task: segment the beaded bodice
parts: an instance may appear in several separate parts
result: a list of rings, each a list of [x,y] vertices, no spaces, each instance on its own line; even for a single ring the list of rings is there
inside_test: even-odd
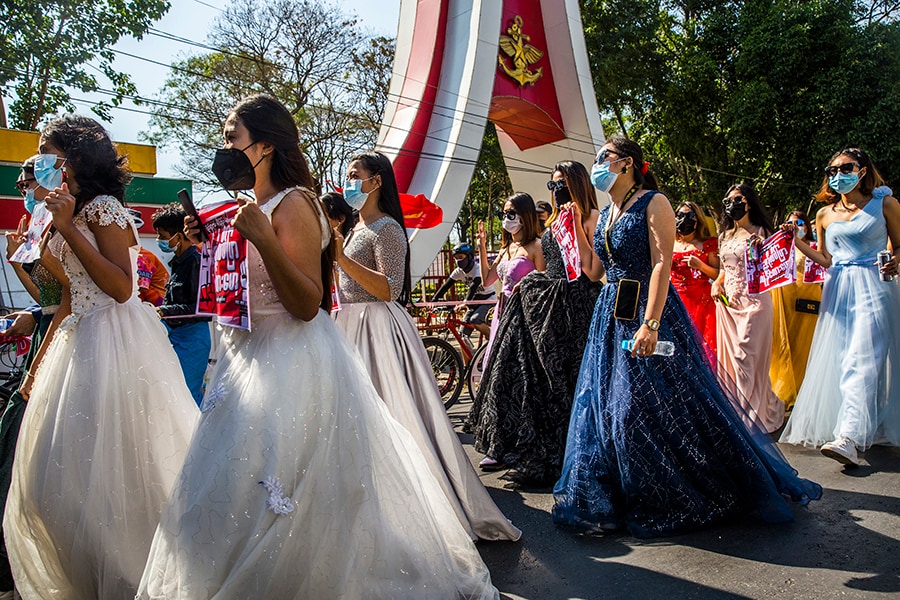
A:
[[[71,314],[77,318],[97,308],[117,303],[114,299],[101,290],[91,277],[62,235],[56,234],[50,239],[49,248],[61,263],[68,278],[71,294]],[[124,229],[131,228],[137,240],[137,232],[131,217],[119,200],[111,196],[98,196],[86,204],[73,219],[73,223],[94,248],[98,247],[96,238],[87,224],[94,223],[104,227],[114,225]],[[132,279],[132,297],[137,296],[137,271],[136,267],[139,245],[135,245],[130,248]]]
[[[344,254],[356,262],[368,268],[384,274],[389,284],[392,300],[398,299],[403,290],[405,275],[406,256],[408,249],[406,233],[396,220],[389,216],[384,216],[368,224],[358,224],[346,239],[344,246]],[[343,302],[350,303],[379,302],[380,299],[367,291],[357,282],[342,270],[338,268],[340,296]]]

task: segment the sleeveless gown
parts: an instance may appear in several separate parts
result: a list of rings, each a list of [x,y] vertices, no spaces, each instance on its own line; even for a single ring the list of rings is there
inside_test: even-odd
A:
[[[494,458],[515,470],[513,476],[526,484],[553,485],[561,470],[574,391],[594,307],[601,285],[591,281],[583,274],[573,282],[567,281],[566,270],[558,244],[549,228],[542,237],[542,250],[546,263],[546,272],[532,271],[521,279],[517,293],[510,297],[503,311],[497,334],[496,357],[488,364],[478,392],[482,406],[480,419],[475,428],[476,450]]]
[[[728,306],[721,302],[716,302],[718,372],[720,379],[731,394],[739,400],[747,413],[759,419],[770,433],[784,426],[785,405],[774,393],[769,375],[772,353],[774,313],[773,302],[769,292],[752,295],[748,293],[745,263],[745,251],[750,234],[740,226],[733,235],[720,235],[719,248],[721,267],[725,272],[724,285],[729,302]]]
[[[462,525],[473,539],[496,540],[518,540],[522,534],[499,510],[475,471],[444,409],[427,353],[414,323],[405,309],[396,302],[383,302],[339,269],[339,283],[342,307],[334,316],[337,327],[361,355],[369,378],[392,416],[411,433],[428,464],[428,470],[437,480]],[[345,241],[344,253],[361,264],[386,275],[395,299],[402,291],[407,243],[405,233],[392,217],[384,217],[354,231]]]
[[[817,446],[842,436],[850,439],[863,451],[874,443],[900,445],[900,291],[897,281],[883,282],[875,265],[877,253],[887,247],[887,232],[882,205],[884,198],[892,193],[888,187],[874,189],[872,199],[849,222],[835,221],[826,230],[828,251],[832,254],[832,265],[827,271],[806,374],[790,419],[781,437],[781,442]]]
[[[137,597],[169,600],[269,598],[273,599],[394,598],[498,598],[487,570],[409,434],[390,416],[371,384],[358,354],[350,348],[324,310],[309,322],[292,317],[279,301],[258,251],[250,244],[248,263],[253,331],[226,329],[202,407],[202,416],[176,485],[158,527]],[[270,217],[289,190],[284,190],[259,208]],[[320,212],[322,231],[331,231]]]
[[[673,252],[673,260],[670,278],[671,282],[711,351],[711,363],[715,363],[717,350],[716,341],[716,303],[711,297],[711,284],[708,277],[698,270],[691,269],[681,261],[689,256],[696,256],[703,262],[708,264],[708,254],[718,251],[718,238],[711,237],[703,243],[701,251],[695,250],[680,252]]]
[[[603,531],[626,527],[634,536],[645,537],[676,534],[755,512],[769,522],[786,522],[794,517],[783,495],[804,503],[822,496],[819,485],[799,478],[764,430],[756,426],[749,430],[739,415],[740,406],[725,395],[707,361],[701,338],[678,295],[670,287],[660,322],[659,339],[674,342],[675,355],[634,358],[621,349],[621,340],[633,338],[643,319],[652,268],[645,211],[654,193],[648,191],[619,218],[611,233],[612,256],[606,253],[602,226],[595,233],[594,247],[606,267],[608,282],[601,290],[591,325],[575,395],[562,474],[554,489],[553,522],[587,531]],[[627,322],[612,316],[619,279],[637,279],[641,284],[638,318]],[[609,205],[601,213],[599,223],[605,223]]]
[[[134,596],[164,502],[175,481],[197,419],[197,409],[186,386],[176,357],[155,310],[138,299],[136,273],[137,245],[130,248],[133,283],[132,297],[121,304],[99,289],[60,234],[54,235],[48,247],[61,262],[71,285],[71,314],[62,321],[39,366],[21,426],[3,527],[17,588],[25,600],[118,600]],[[97,243],[88,222],[136,231],[126,209],[113,197],[100,195],[82,208],[74,223],[96,249]]]

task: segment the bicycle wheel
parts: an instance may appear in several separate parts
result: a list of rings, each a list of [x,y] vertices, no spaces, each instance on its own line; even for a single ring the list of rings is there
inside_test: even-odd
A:
[[[487,344],[485,343],[476,350],[469,364],[466,375],[467,385],[471,399],[474,401],[475,396],[481,381],[487,363],[486,358]]]
[[[441,395],[444,406],[448,409],[456,403],[462,391],[465,369],[461,354],[448,342],[436,337],[426,337],[422,340],[427,352]]]

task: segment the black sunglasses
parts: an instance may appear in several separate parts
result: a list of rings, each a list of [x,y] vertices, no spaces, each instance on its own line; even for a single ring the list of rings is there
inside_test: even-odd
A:
[[[848,162],[840,165],[824,167],[824,171],[828,177],[832,177],[836,175],[839,171],[843,174],[848,174],[852,172],[854,168],[858,168],[860,167],[859,163],[855,162]]]
[[[611,150],[605,149],[600,152],[595,159],[594,164],[601,164],[606,161],[607,157],[611,154],[617,157],[622,157],[619,153]]]
[[[743,202],[746,198],[746,196],[740,195],[731,197],[727,197],[723,199],[723,204],[727,206],[727,205],[731,205]]]
[[[514,210],[510,209],[510,210],[501,212],[501,217],[506,220],[510,220],[515,219],[518,215],[518,213]]]
[[[15,184],[20,193],[24,195],[29,187],[29,182],[33,182],[37,180],[34,178],[28,178],[21,180],[17,181]]]
[[[547,182],[547,189],[552,192],[561,189],[568,188],[564,179],[560,179],[555,181],[551,180]]]

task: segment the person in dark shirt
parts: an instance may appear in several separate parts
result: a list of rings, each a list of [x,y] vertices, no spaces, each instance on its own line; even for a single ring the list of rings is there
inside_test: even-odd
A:
[[[171,275],[166,286],[164,301],[157,309],[167,328],[169,338],[179,359],[186,382],[197,404],[201,405],[203,394],[203,382],[208,362],[211,346],[208,318],[195,316],[199,285],[200,255],[197,249],[183,234],[185,212],[178,203],[166,205],[152,216],[153,226],[157,233],[157,243],[162,253],[174,253],[174,257],[169,263]],[[168,318],[180,315],[190,315],[184,318]]]
[[[493,289],[483,287],[478,262],[474,255],[474,250],[470,244],[465,243],[456,247],[453,251],[453,255],[457,268],[452,271],[444,285],[439,288],[432,298],[432,302],[438,302],[448,290],[458,281],[464,281],[468,288],[465,302],[488,300],[495,300],[495,294]],[[492,304],[474,304],[466,307],[467,311],[462,320],[468,326],[476,329],[486,337],[490,335],[490,327],[487,323],[487,316]],[[465,306],[464,302],[459,306]]]

